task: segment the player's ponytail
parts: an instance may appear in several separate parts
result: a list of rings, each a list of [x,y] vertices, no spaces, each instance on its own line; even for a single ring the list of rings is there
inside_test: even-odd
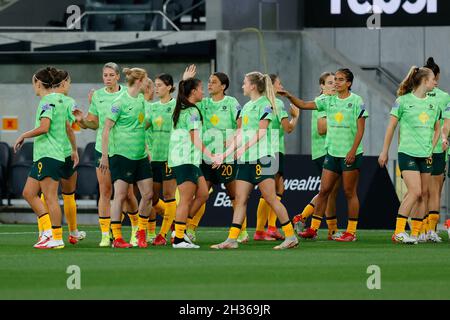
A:
[[[276,114],[275,94],[271,79],[269,75],[263,75],[262,73],[255,71],[256,72],[251,72],[247,74],[246,75],[247,80],[248,79],[250,83],[256,86],[256,90],[262,95],[265,95],[268,99],[271,104],[273,112]]]
[[[178,91],[177,99],[175,108],[173,114],[173,128],[176,128],[179,118],[181,111],[188,108],[195,108],[198,110],[197,106],[189,101],[189,97],[194,89],[198,88],[201,84],[201,80],[194,78],[189,79],[180,81]],[[200,110],[199,112],[201,121],[203,120]]]
[[[432,70],[436,78],[440,73],[440,68],[435,62],[433,57],[429,57],[426,62],[426,63],[424,67]]]
[[[53,67],[47,67],[37,71],[33,76],[33,81],[40,81],[45,89],[49,89],[53,86],[55,79],[55,74],[57,73],[57,69]]]
[[[273,111],[276,116],[277,112],[277,111],[275,99],[276,99],[275,92],[273,85],[272,79],[271,79],[270,75],[266,74],[264,75],[265,87],[265,94],[272,106]]]
[[[419,87],[423,80],[424,79],[428,77],[432,72],[432,70],[428,68],[423,67],[421,68],[414,66],[413,65],[405,78],[401,83],[399,87],[397,92],[397,96],[402,96],[412,92],[414,90],[418,87]]]

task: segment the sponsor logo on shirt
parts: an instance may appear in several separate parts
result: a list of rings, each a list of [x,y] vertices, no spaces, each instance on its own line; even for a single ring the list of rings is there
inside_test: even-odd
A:
[[[344,119],[344,115],[340,112],[339,112],[335,114],[335,120],[340,124]]]
[[[52,110],[50,109],[56,106],[53,104],[44,104],[42,107],[42,109],[43,111]]]
[[[268,113],[268,114],[272,113],[272,107],[270,106],[266,106],[264,110],[264,113]]]
[[[420,117],[418,117],[420,121],[424,124],[429,120],[429,117],[427,113],[426,112],[422,112],[419,116]]]

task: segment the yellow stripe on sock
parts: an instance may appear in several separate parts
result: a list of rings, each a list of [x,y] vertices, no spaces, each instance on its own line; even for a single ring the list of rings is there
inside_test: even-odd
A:
[[[132,228],[133,227],[134,227],[138,226],[139,222],[138,212],[133,213],[129,212],[127,214],[130,220]]]
[[[285,237],[290,237],[294,236],[295,233],[293,227],[292,223],[289,220],[289,223],[283,226],[282,225],[282,229],[285,235]]]
[[[359,220],[354,219],[350,220],[349,218],[346,232],[349,233],[354,234],[352,235],[356,234],[357,227],[358,221]]]
[[[306,219],[312,215],[314,214],[315,210],[314,206],[312,204],[308,204],[303,210],[303,212],[301,214],[302,219]]]
[[[264,231],[265,229],[266,221],[268,220],[269,210],[270,212],[270,207],[265,200],[261,197],[259,201],[258,207],[257,210],[257,214],[256,231]]]
[[[138,215],[138,230],[147,230],[147,226],[149,218],[141,215]]]
[[[48,213],[45,213],[38,218],[41,224],[43,231],[50,230],[52,227],[50,217]]]
[[[327,218],[326,220],[328,228],[328,232],[329,234],[333,234],[337,232],[338,231],[337,222],[337,218],[335,217],[331,218],[333,219],[329,219]]]
[[[64,194],[62,195],[64,206],[64,214],[66,218],[68,226],[69,232],[72,232],[77,230],[77,210],[75,198],[75,194],[69,194],[71,195]]]
[[[186,224],[177,222],[175,222],[175,236],[180,239],[183,239],[184,237],[185,230],[186,228]]]
[[[412,225],[411,236],[417,237],[419,235],[423,222],[423,220],[421,219],[412,219],[411,224]]]
[[[232,226],[229,231],[229,235],[228,238],[231,239],[237,239],[241,231],[241,228],[236,226]]]
[[[160,234],[164,237],[166,236],[175,218],[177,205],[175,201],[170,201],[165,204],[165,212],[164,217],[160,231]]]
[[[111,223],[111,219],[109,217],[105,218],[100,217],[99,219],[99,223],[100,227],[102,233],[109,233]]]
[[[245,217],[243,222],[242,224],[241,231],[244,232],[246,231],[247,225],[247,217]]]
[[[313,214],[313,218],[311,222],[311,229],[318,230],[320,227],[322,221],[322,217],[314,215]]]
[[[63,231],[62,227],[56,227],[52,226],[52,231],[53,239],[56,240],[62,240],[63,235]]]
[[[428,219],[429,229],[432,231],[436,231],[437,226],[439,223],[440,218],[440,214],[435,212],[429,214]]]
[[[111,228],[113,235],[114,239],[118,239],[122,238],[122,229],[121,231],[122,226],[120,222],[111,222]]]
[[[400,215],[398,215],[396,219],[396,227],[394,233],[395,234],[397,234],[405,232],[406,225],[407,221],[407,217]]]
[[[191,220],[188,225],[188,229],[194,230],[198,227],[201,220],[205,212],[206,207],[206,203],[204,203],[199,209]]]

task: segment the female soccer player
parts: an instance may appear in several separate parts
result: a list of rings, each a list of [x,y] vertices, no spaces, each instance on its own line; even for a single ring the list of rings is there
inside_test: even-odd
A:
[[[145,143],[145,131],[146,127],[145,110],[146,100],[142,94],[149,84],[147,73],[143,68],[124,68],[124,72],[128,83],[128,89],[121,95],[113,101],[105,121],[102,136],[102,155],[99,168],[104,175],[110,169],[114,190],[114,196],[111,208],[111,227],[114,239],[112,246],[116,248],[128,248],[133,246],[123,240],[121,229],[121,217],[122,207],[127,197],[129,188],[136,182],[141,196],[139,207],[138,230],[136,235],[139,248],[147,248],[146,233],[151,208],[153,192],[151,165],[146,154]]]
[[[237,127],[237,115],[240,105],[237,99],[231,96],[226,95],[226,91],[229,86],[229,77],[225,74],[220,72],[216,72],[210,76],[208,83],[208,92],[210,97],[204,98],[196,104],[202,115],[203,121],[203,140],[207,148],[214,153],[223,153],[227,142],[233,135]],[[208,191],[214,185],[224,184],[231,201],[233,204],[235,197],[235,184],[236,166],[233,157],[228,158],[219,168],[214,169],[210,159],[205,156],[200,167],[207,183]],[[186,232],[192,241],[196,241],[196,230],[205,211],[206,203],[201,206],[199,210],[192,219],[188,219],[188,223]],[[184,78],[191,78],[195,77],[196,71],[196,65],[191,65],[184,74]],[[240,237],[243,242],[248,241],[248,235],[244,225]]]
[[[23,191],[23,196],[38,216],[44,230],[41,238],[33,247],[41,249],[59,249],[65,247],[62,238],[62,217],[58,199],[58,186],[65,160],[65,156],[63,147],[69,133],[70,127],[68,119],[68,112],[58,94],[51,93],[54,80],[55,68],[48,67],[38,71],[33,77],[33,87],[36,94],[42,98],[36,113],[35,129],[22,134],[15,142],[14,148],[15,153],[19,150],[27,138],[35,138],[33,149],[33,165]],[[71,138],[72,152],[72,158],[75,167],[78,163],[75,141]],[[41,190],[47,202],[48,212],[38,194]]]
[[[269,75],[264,75],[259,72],[252,72],[245,75],[243,86],[244,95],[249,96],[251,100],[238,112],[238,130],[233,141],[221,159],[225,159],[231,154],[235,154],[235,158],[239,159],[236,180],[236,195],[232,226],[226,241],[210,247],[216,249],[233,249],[238,248],[237,239],[246,214],[247,201],[256,184],[259,188],[263,198],[272,207],[280,221],[286,238],[284,242],[273,249],[287,249],[296,247],[298,243],[294,230],[286,209],[276,196],[276,192],[274,176],[278,170],[276,166],[271,148],[267,144],[267,139],[271,131],[271,122],[276,111],[275,95],[272,83]]]
[[[397,123],[400,123],[400,137],[398,153],[399,165],[403,178],[408,190],[400,206],[397,218],[395,231],[392,237],[392,241],[408,244],[417,244],[419,234],[426,211],[428,199],[428,188],[431,179],[433,150],[439,138],[439,121],[441,114],[440,108],[433,97],[428,97],[427,93],[433,90],[436,85],[435,77],[432,71],[427,68],[412,67],[406,78],[402,82],[397,93],[398,97],[391,112],[391,117],[386,132],[383,149],[378,161],[381,167],[385,166],[388,160],[388,152]],[[409,216],[412,216],[412,230],[409,236],[405,231],[405,226]],[[417,211],[412,211],[413,206],[417,203]]]
[[[72,147],[68,136],[65,140],[64,150],[65,156],[65,163],[61,172],[61,185],[64,208],[64,212],[67,222],[69,230],[69,241],[71,244],[75,244],[86,237],[86,233],[83,231],[79,231],[77,227],[77,210],[75,198],[75,192],[77,180],[77,175],[72,158]],[[54,76],[53,92],[57,93],[68,111],[70,126],[75,122],[75,118],[72,113],[77,107],[76,101],[72,98],[68,96],[71,84],[71,80],[67,71],[58,69]],[[41,199],[45,202],[44,196],[41,194]],[[73,135],[72,129],[70,129],[70,134]],[[78,153],[75,157],[78,158]]]
[[[291,95],[286,92],[282,92],[293,104],[302,109],[325,111],[327,116],[327,154],[324,160],[320,191],[316,199],[317,203],[311,226],[305,232],[312,234],[319,229],[328,202],[328,198],[340,177],[342,175],[343,186],[348,205],[348,223],[347,230],[339,237],[333,240],[343,242],[356,241],[356,232],[359,214],[359,200],[357,194],[359,171],[362,161],[363,147],[361,143],[364,134],[365,120],[368,116],[362,97],[351,92],[354,76],[350,69],[339,69],[335,74],[335,84],[337,95],[333,96],[321,96],[310,102],[306,102]]]
[[[182,77],[186,80],[180,80],[176,105],[173,115],[173,130],[171,134],[169,148],[169,166],[175,174],[179,192],[179,202],[176,209],[175,230],[175,236],[172,248],[195,249],[200,247],[194,244],[185,233],[188,216],[192,218],[199,209],[208,199],[208,189],[207,184],[202,172],[199,167],[202,159],[202,154],[217,163],[216,157],[205,146],[201,138],[202,126],[203,118],[196,104],[202,100],[203,96],[202,83],[199,79]]]
[[[153,202],[156,204],[160,199],[161,189],[165,206],[165,210],[163,222],[159,233],[153,241],[152,245],[167,245],[166,236],[175,218],[177,204],[176,203],[175,196],[177,186],[175,177],[173,171],[168,165],[169,144],[172,127],[172,117],[175,109],[176,101],[171,95],[175,90],[173,79],[171,75],[167,74],[160,74],[155,79],[155,94],[160,100],[157,102],[147,105],[146,116],[150,125],[147,131],[147,142],[149,149],[153,174],[153,193],[154,191]]]
[[[321,175],[323,170],[323,163],[327,154],[326,147],[327,121],[326,112],[322,111],[322,112],[313,109],[311,117],[311,149],[312,159]],[[336,203],[337,195],[341,181],[340,177],[335,185],[328,198],[327,207],[325,212],[327,225],[328,225],[328,240],[333,240],[343,235],[338,231],[336,213]],[[304,209],[302,213],[294,217],[293,220],[294,226],[300,236],[313,239],[317,238],[317,231],[313,229],[309,229],[310,233],[304,233],[302,227],[305,223],[307,218],[313,214],[317,199],[316,195]],[[336,94],[335,81],[335,74],[331,72],[324,72],[319,79],[319,83],[321,90],[319,98],[324,98],[328,96]]]
[[[98,205],[99,223],[102,234],[102,238],[99,247],[108,247],[111,245],[110,234],[110,215],[112,188],[111,176],[109,171],[102,172],[99,168],[100,160],[102,156],[102,133],[107,113],[108,113],[114,100],[126,91],[126,86],[119,85],[120,75],[120,71],[118,65],[112,62],[104,64],[102,76],[105,87],[95,91],[91,96],[91,100],[88,115],[84,118],[82,112],[78,109],[74,113],[81,128],[88,129],[97,130],[95,147],[96,161],[96,173],[99,185],[99,200]],[[132,223],[132,233],[130,243],[137,245],[136,235],[138,218],[137,215],[137,200],[134,194],[133,187],[129,186],[128,195],[124,209],[127,211]]]
[[[283,101],[277,98],[275,100],[276,110],[272,122],[272,127],[270,143],[272,150],[275,154],[276,163],[278,166],[278,171],[275,176],[276,195],[280,201],[284,192],[284,164],[285,144],[284,137],[285,133],[291,133],[297,124],[300,113],[298,108],[291,106],[290,112],[292,119],[289,121],[287,112],[285,110]],[[266,240],[268,241],[279,240],[284,240],[284,236],[280,234],[276,226],[277,217],[275,213],[266,202],[262,196],[259,201],[257,212],[256,231],[254,235],[254,241]],[[278,75],[272,74],[270,76],[275,92],[284,90]],[[265,225],[267,221],[268,226],[267,233],[265,230]]]
[[[441,195],[445,177],[447,152],[443,150],[442,141],[440,138],[437,144],[433,151],[433,170],[431,174],[429,189],[428,214],[425,216],[424,223],[427,232],[424,238],[427,240],[434,242],[442,242],[442,239],[438,235],[436,231],[437,226],[439,223],[440,217]],[[435,98],[442,113],[444,113],[447,106],[450,102],[450,98],[449,94],[443,91],[436,86],[432,91],[428,93],[428,96]],[[432,70],[436,80],[438,86],[440,75],[440,68],[434,61],[433,57],[429,57],[424,67]],[[443,118],[440,123],[441,127],[444,123]]]

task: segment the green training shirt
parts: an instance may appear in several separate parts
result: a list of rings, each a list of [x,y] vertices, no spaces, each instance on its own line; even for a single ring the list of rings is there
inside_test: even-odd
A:
[[[432,91],[428,93],[428,97],[429,96],[435,99],[440,109],[442,114],[443,114],[447,106],[450,102],[450,95],[446,92],[436,87]],[[441,153],[443,152],[442,145],[442,139],[439,139],[433,151],[433,153]],[[444,119],[441,119],[441,120],[440,124],[442,129],[442,127],[444,123]]]
[[[272,153],[280,153],[285,154],[285,140],[284,142],[285,133],[281,123],[284,118],[289,118],[288,114],[285,109],[283,101],[277,98],[275,99],[276,107],[276,113],[273,114],[273,117],[271,130],[271,134],[269,137],[269,144],[272,148]]]
[[[423,158],[432,156],[432,142],[434,134],[434,128],[435,124],[441,117],[441,112],[439,107],[434,98],[428,96],[423,99],[417,97],[412,93],[397,98],[390,114],[398,119],[400,126],[400,138],[398,152],[404,153],[414,157],[421,157]]]
[[[170,136],[172,129],[172,116],[176,103],[176,99],[171,99],[168,103],[163,103],[160,101],[153,103],[147,104],[146,109],[146,117],[150,125],[150,126],[146,132],[146,140],[152,161],[167,161],[168,157]]]
[[[67,96],[63,94],[60,94],[60,96],[63,101],[63,103],[67,109],[68,117],[69,124],[71,125],[76,121],[75,116],[71,113],[77,108],[77,104],[75,100],[71,97]],[[64,153],[66,158],[70,156],[71,156],[72,151],[72,147],[69,139],[67,135],[66,134],[67,137],[64,146]]]
[[[326,135],[320,135],[318,131],[318,119],[326,118],[326,111],[319,112],[318,110],[313,110],[311,117],[311,150],[312,160],[325,156],[327,154],[326,145]],[[326,98],[330,96],[328,95],[321,94],[317,99]]]
[[[145,128],[146,123],[145,118],[145,106],[146,102],[143,95],[140,95],[136,97],[131,97],[127,90],[113,101],[109,111],[106,117],[114,121],[115,124],[111,130],[109,140],[109,156],[120,155],[132,160],[139,160],[146,157],[145,142],[146,137]]]
[[[174,167],[182,165],[191,164],[197,166],[199,166],[202,160],[202,153],[193,143],[189,132],[193,130],[198,130],[199,137],[201,137],[202,125],[200,113],[198,109],[194,107],[190,107],[181,110],[179,118],[176,127],[173,128],[170,138],[168,162],[169,167]]]
[[[106,87],[99,89],[94,92],[88,112],[98,117],[99,126],[97,130],[96,136],[96,140],[95,149],[101,153],[102,147],[102,132],[104,127],[104,123],[107,115],[111,108],[112,102],[125,91],[127,90],[126,86],[120,85],[119,91],[113,93],[109,93],[106,89]]]
[[[350,96],[344,99],[340,99],[337,95],[329,96],[321,96],[315,99],[318,112],[326,112],[327,122],[326,149],[331,156],[336,157],[345,158],[353,145],[357,131],[357,122],[359,118],[368,118],[368,113],[366,109],[362,98],[352,92]],[[357,149],[356,155],[363,153],[362,140]]]
[[[35,127],[36,128],[40,127],[40,122],[42,118],[46,118],[50,119],[50,127],[48,132],[34,138],[33,153],[33,161],[35,162],[42,158],[47,157],[63,162],[65,161],[64,146],[67,140],[66,126],[66,122],[68,119],[68,114],[66,106],[64,104],[60,94],[52,93],[41,98],[36,114]]]
[[[268,120],[271,122],[273,119],[273,112],[271,103],[266,96],[262,96],[254,101],[250,101],[245,104],[239,116],[242,118],[242,146],[243,146],[252,139],[254,135],[258,133],[260,121],[263,120]],[[269,146],[267,137],[271,135],[271,124],[269,123],[266,134],[257,143],[252,146],[241,156],[240,161],[243,162],[254,162],[257,160],[269,155],[274,156],[270,146]]]

